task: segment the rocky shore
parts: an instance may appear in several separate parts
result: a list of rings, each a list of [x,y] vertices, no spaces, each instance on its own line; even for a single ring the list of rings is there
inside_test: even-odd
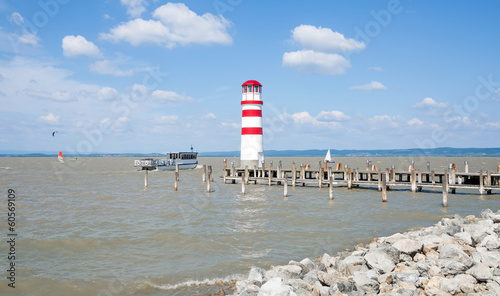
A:
[[[358,245],[351,251],[345,251],[334,256],[324,254],[313,260],[306,258],[299,262],[291,260],[287,265],[275,266],[268,270],[255,267],[251,268],[247,280],[236,281],[234,295],[243,296],[266,296],[270,295],[289,296],[313,295],[317,296],[346,295],[500,295],[500,211],[495,213],[490,210],[484,210],[479,217],[473,216],[445,218],[433,226],[422,229],[374,239],[367,245]]]

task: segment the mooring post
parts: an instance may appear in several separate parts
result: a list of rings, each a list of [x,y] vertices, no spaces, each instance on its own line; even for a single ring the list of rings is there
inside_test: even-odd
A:
[[[500,173],[500,163],[497,167],[497,172]]]
[[[207,192],[210,193],[211,191],[211,174],[212,174],[210,171],[207,179]],[[224,184],[225,182],[225,172],[224,174]]]
[[[332,167],[328,167],[327,172],[327,179],[329,180],[333,178],[332,169]]]
[[[352,181],[351,168],[348,168],[347,179],[347,183],[348,189],[351,189],[352,187]]]
[[[432,184],[435,185],[436,181],[435,183],[435,172],[433,171],[431,171]]]
[[[148,171],[146,168],[145,172],[145,176],[144,183],[145,188],[149,187],[148,186]]]
[[[322,188],[322,182],[324,173],[323,172],[323,168],[320,164],[318,174],[319,174],[318,176],[319,188]],[[320,163],[321,165],[321,162]]]
[[[245,179],[243,175],[241,178],[242,190],[242,194],[244,195],[246,190],[245,185]]]
[[[296,163],[292,162],[292,187],[295,188],[296,184],[296,173],[295,164]]]
[[[412,192],[416,192],[416,176],[415,171],[413,168],[411,171],[411,190]]]
[[[430,162],[428,160],[427,163],[427,171],[430,172],[431,170],[430,166]]]
[[[245,165],[244,170],[244,175],[245,185],[248,185],[249,175],[248,169],[248,165]]]
[[[300,169],[300,179],[304,179],[305,177],[304,178],[305,174],[305,166],[304,168],[303,164],[301,164]]]
[[[177,191],[178,189],[179,173],[177,170],[174,175],[174,191]]]
[[[483,170],[480,170],[479,175],[479,191],[480,195],[483,195],[484,191],[484,181]]]
[[[272,162],[269,167],[268,174],[268,178],[269,186],[271,186],[272,182],[272,174],[271,170],[272,166]]]
[[[288,185],[287,178],[284,178],[284,197],[287,197],[288,191]]]
[[[381,186],[382,188],[381,181],[381,176],[382,178],[381,174],[382,174],[379,170],[378,175],[378,179],[377,177],[378,181],[378,190],[381,191]]]
[[[176,163],[175,168],[175,172],[177,173],[176,175],[176,179],[178,182],[179,178],[179,165],[180,164]]]
[[[394,165],[393,165],[391,169],[391,178],[390,182],[391,182],[395,183],[396,177]]]
[[[386,174],[382,174],[382,185],[381,183],[382,189],[382,201],[385,202],[387,201],[387,186],[386,182],[387,176]]]
[[[366,169],[368,172],[369,168],[369,160],[366,160]]]
[[[234,162],[231,162],[230,176],[233,177],[235,176],[235,173]]]
[[[205,182],[206,182],[206,167],[205,163],[202,167],[202,181]]]
[[[331,179],[334,179],[330,177],[329,180],[329,196],[330,200],[333,200],[333,180]]]
[[[447,169],[444,173],[442,182],[443,198],[443,206],[446,207],[447,207],[448,188],[448,173]]]
[[[469,172],[469,167],[467,159],[465,162],[464,160],[464,172],[467,173]]]
[[[422,172],[420,168],[418,171],[418,179],[417,181],[420,186],[417,186],[417,189],[420,193],[422,190]]]

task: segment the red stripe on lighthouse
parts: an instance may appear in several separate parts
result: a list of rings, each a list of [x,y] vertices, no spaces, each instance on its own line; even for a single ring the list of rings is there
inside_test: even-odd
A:
[[[262,117],[262,111],[260,110],[243,110],[242,113],[242,117]]]
[[[262,128],[252,127],[243,127],[242,130],[242,135],[262,135]]]
[[[263,101],[255,100],[245,100],[247,101],[243,101],[242,100],[241,105],[248,104],[258,104],[263,105]]]

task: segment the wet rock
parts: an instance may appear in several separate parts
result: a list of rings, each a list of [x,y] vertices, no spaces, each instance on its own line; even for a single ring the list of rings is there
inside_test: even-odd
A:
[[[267,272],[263,269],[258,267],[252,267],[250,270],[249,275],[247,279],[248,281],[256,283],[259,287],[261,285],[265,278],[265,273]]]

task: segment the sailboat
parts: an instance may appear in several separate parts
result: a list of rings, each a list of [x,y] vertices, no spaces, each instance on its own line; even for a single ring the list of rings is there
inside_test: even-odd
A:
[[[59,162],[64,163],[62,151],[60,151],[58,155],[58,158]]]
[[[329,148],[328,151],[325,157],[324,162],[331,163],[336,163],[333,161],[331,161],[331,157],[330,150]]]

